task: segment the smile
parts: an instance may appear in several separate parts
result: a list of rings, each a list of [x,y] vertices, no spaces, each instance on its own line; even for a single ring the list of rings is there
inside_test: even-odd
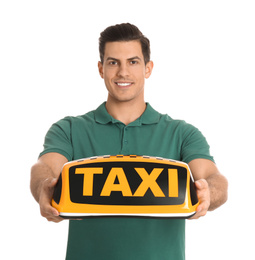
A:
[[[132,85],[134,83],[128,82],[116,82],[114,83],[121,87],[127,87]]]

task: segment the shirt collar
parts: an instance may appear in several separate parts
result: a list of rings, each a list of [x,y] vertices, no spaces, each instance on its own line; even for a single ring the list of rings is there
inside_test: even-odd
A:
[[[107,111],[105,106],[106,102],[102,103],[95,111],[95,121],[102,124],[106,124],[113,121],[111,120],[113,119]]]
[[[157,111],[153,109],[149,103],[146,103],[146,109],[143,114],[142,114],[140,118],[141,124],[155,124],[159,122],[161,115],[161,114],[157,112]]]
[[[138,119],[133,122],[132,122],[128,125],[133,126],[139,126],[143,124],[155,124],[159,122],[161,114],[154,110],[149,103],[146,103],[146,109],[142,115]],[[103,102],[95,111],[95,121],[102,124],[107,124],[111,122],[114,123],[119,123],[119,121],[113,118],[107,111],[105,106],[106,102]]]

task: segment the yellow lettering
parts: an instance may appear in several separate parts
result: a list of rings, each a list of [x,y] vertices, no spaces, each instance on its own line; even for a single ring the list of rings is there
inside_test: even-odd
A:
[[[169,189],[169,197],[178,197],[179,193],[178,195],[178,173],[177,169],[168,169],[168,173]]]
[[[154,168],[152,172],[149,175],[147,172],[144,168],[135,168],[135,169],[142,179],[143,180],[139,187],[137,189],[133,196],[136,196],[143,197],[149,188],[150,188],[155,197],[165,197],[164,193],[162,191],[158,185],[156,181],[156,180],[163,170],[163,168]]]
[[[93,184],[94,174],[102,174],[103,172],[103,168],[101,167],[99,168],[76,168],[75,174],[84,174],[83,192],[83,196],[93,196]]]
[[[123,196],[132,196],[132,193],[130,187],[123,169],[121,168],[112,168],[107,178],[101,193],[100,196],[110,196],[112,191],[121,191]],[[116,179],[117,177],[119,182],[118,184],[114,183]]]
[[[128,196],[132,197],[132,193],[127,179],[123,168],[113,167],[110,171],[102,190],[100,196],[110,196],[112,191],[118,191],[122,192],[122,196]],[[136,172],[138,173],[142,180],[140,185],[135,192],[133,196],[138,197],[143,197],[149,188],[155,197],[166,197],[156,181],[157,179],[164,169],[162,168],[154,168],[150,174],[143,168],[135,168]],[[94,174],[103,174],[103,167],[97,167],[91,168],[76,168],[75,174],[84,174],[83,191],[83,196],[93,196],[93,192]],[[178,184],[178,169],[168,169],[168,197],[179,197]],[[115,183],[117,178],[118,182],[119,183]]]

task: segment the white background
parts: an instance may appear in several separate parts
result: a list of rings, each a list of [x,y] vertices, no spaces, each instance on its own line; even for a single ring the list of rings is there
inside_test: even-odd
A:
[[[64,259],[67,239],[67,220],[57,224],[48,222],[40,216],[38,205],[31,196],[29,187],[30,167],[35,163],[42,148],[44,136],[51,124],[67,115],[79,115],[94,109],[105,100],[107,94],[104,84],[97,71],[99,33],[108,26],[123,22],[135,23],[151,41],[152,56],[155,66],[151,78],[146,81],[146,99],[157,110],[177,119],[183,119],[199,128],[207,138],[219,169],[229,179],[229,200],[225,205],[197,221],[187,221],[186,250],[187,260],[212,259],[254,259],[254,189],[255,125],[254,121],[255,51],[255,14],[254,1],[219,0],[211,1],[112,1],[47,1],[25,0],[21,1],[3,0],[0,4],[0,44],[1,128],[1,195],[1,227],[0,232],[1,242],[0,259]]]

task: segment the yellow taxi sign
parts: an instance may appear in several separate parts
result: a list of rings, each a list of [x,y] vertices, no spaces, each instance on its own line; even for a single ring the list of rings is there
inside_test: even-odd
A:
[[[95,216],[120,216],[155,217],[169,217],[188,218],[195,214],[198,203],[192,175],[187,164],[182,162],[166,159],[154,157],[130,155],[128,156],[119,155],[115,156],[105,156],[88,158],[69,162],[64,165],[57,185],[53,196],[52,205],[60,212],[60,216],[67,218],[81,218]]]

